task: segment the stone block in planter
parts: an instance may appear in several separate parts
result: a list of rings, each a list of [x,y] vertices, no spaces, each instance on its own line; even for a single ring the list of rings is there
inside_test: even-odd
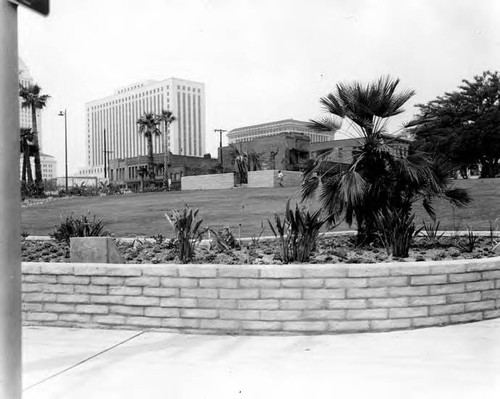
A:
[[[73,263],[125,263],[116,246],[112,238],[108,237],[75,237],[70,239],[70,261]]]

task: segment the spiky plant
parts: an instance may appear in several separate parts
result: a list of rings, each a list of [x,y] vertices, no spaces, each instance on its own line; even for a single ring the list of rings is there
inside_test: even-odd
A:
[[[195,244],[200,241],[206,230],[201,228],[201,224],[204,220],[196,220],[199,210],[194,211],[186,205],[182,210],[173,210],[170,215],[165,212],[165,216],[174,229],[176,237],[175,241],[176,241],[179,257],[180,260],[184,263],[191,261],[194,255]]]
[[[321,219],[321,209],[312,213],[302,210],[297,203],[294,212],[290,207],[290,200],[288,200],[286,205],[285,214],[282,220],[279,214],[275,214],[274,225],[268,220],[270,228],[273,234],[278,240],[280,248],[280,253],[283,263],[288,263],[296,261],[305,262],[309,260],[311,252],[315,249],[320,229],[326,223],[326,219]]]

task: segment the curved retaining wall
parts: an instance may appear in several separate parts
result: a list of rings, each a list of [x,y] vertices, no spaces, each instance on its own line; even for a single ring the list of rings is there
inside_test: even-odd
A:
[[[25,324],[35,325],[153,329],[198,333],[262,334],[325,334],[351,332],[382,331],[459,323],[500,317],[500,257],[486,259],[454,261],[351,265],[163,265],[124,265],[23,263],[23,317]]]

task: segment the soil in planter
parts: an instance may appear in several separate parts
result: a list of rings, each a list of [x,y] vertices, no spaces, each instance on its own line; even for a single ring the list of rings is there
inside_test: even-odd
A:
[[[436,243],[424,238],[416,238],[407,259],[394,259],[388,256],[385,249],[373,246],[355,247],[355,237],[345,236],[342,237],[322,238],[318,240],[317,248],[311,256],[310,263],[326,263],[330,264],[343,263],[380,263],[392,261],[400,261],[404,262],[419,261],[483,258],[497,256],[490,250],[493,246],[489,238],[485,237],[479,237],[472,252],[467,252],[463,247],[465,243],[465,238],[441,237]],[[247,245],[228,251],[222,251],[215,248],[206,248],[201,246],[196,249],[196,256],[192,263],[227,264],[282,264],[278,246],[275,242],[260,242],[255,245]],[[169,241],[157,242],[145,242],[141,240],[136,240],[132,242],[118,242],[117,245],[126,263],[134,264],[143,263],[180,263],[175,248]],[[22,262],[69,262],[69,248],[66,243],[53,241],[36,241],[24,240],[22,244]]]

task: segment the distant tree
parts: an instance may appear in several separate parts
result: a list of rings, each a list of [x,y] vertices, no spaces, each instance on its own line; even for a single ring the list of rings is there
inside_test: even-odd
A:
[[[418,104],[419,114],[409,126],[415,137],[415,148],[427,151],[442,159],[456,169],[463,169],[468,166],[476,164],[481,164],[481,177],[493,177],[499,172],[498,163],[500,156],[500,77],[499,72],[486,71],[481,75],[476,76],[470,81],[464,79],[456,91],[446,93],[442,96],[425,104]]]
[[[163,180],[163,185],[164,189],[171,189],[168,185],[168,175],[169,177],[168,169],[170,162],[170,150],[167,144],[169,127],[171,123],[173,123],[176,119],[172,112],[168,110],[162,110],[160,116],[159,115],[160,121],[164,122],[163,143],[163,151],[164,155],[163,160],[164,167]]]
[[[254,150],[252,150],[248,152],[248,167],[249,171],[257,171],[262,169],[262,153],[258,153]]]
[[[22,182],[26,183],[27,180],[29,185],[32,185],[33,181],[30,158],[31,153],[32,149],[31,148],[33,141],[33,134],[31,128],[20,128],[20,141],[21,153],[23,154],[22,173]]]
[[[154,113],[146,112],[136,121],[139,126],[139,133],[144,135],[147,141],[148,157],[148,173],[150,181],[154,183],[155,177],[154,165],[153,148],[153,143],[152,139],[153,135],[161,135],[161,132],[158,127],[161,121],[159,116]]]
[[[383,77],[367,85],[357,82],[337,84],[335,91],[322,98],[321,102],[331,117],[327,120],[345,120],[360,136],[360,147],[354,152],[350,164],[346,167],[341,167],[337,164],[325,166],[325,158],[319,158],[310,162],[304,173],[304,183],[302,187],[302,198],[318,198],[322,207],[332,221],[344,220],[350,225],[355,222],[358,230],[358,243],[363,244],[384,236],[399,238],[399,232],[402,228],[410,241],[414,230],[412,205],[419,200],[433,217],[432,199],[436,197],[446,198],[458,205],[469,202],[469,197],[464,190],[450,189],[446,178],[427,155],[416,151],[406,156],[395,148],[390,137],[386,133],[388,119],[403,112],[403,106],[415,93],[411,90],[397,91],[399,80],[388,77]],[[311,126],[321,131],[322,119],[311,122]],[[399,253],[394,253],[395,256],[407,256],[407,246]]]
[[[42,173],[40,157],[40,151],[36,111],[45,107],[48,99],[50,96],[41,94],[41,88],[37,84],[31,85],[26,86],[20,85],[19,95],[22,99],[22,107],[31,109],[32,123],[33,145],[33,150],[35,170],[35,182],[37,195],[43,195],[44,187],[42,177]]]

